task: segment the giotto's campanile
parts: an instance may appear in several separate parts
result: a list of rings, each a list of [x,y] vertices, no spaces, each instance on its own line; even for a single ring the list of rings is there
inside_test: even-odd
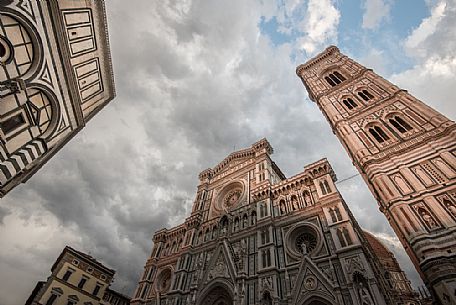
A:
[[[318,105],[343,145],[379,203],[379,208],[386,216],[426,284],[430,287],[443,304],[456,304],[456,127],[455,123],[403,90],[341,53],[337,47],[332,46],[296,69],[311,98]]]

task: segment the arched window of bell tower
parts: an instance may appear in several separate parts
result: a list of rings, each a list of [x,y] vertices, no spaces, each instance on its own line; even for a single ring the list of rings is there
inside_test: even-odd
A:
[[[405,133],[413,129],[414,128],[403,119],[401,117],[396,115],[396,116],[390,118],[389,121],[392,126],[398,131],[401,133]]]
[[[364,101],[368,101],[374,98],[374,97],[368,90],[364,89],[359,91],[358,92],[358,96],[360,96]]]
[[[372,136],[378,143],[382,143],[388,140],[389,140],[389,136],[383,131],[383,129],[378,126],[373,126],[368,129],[369,132]]]
[[[350,97],[343,99],[342,102],[345,106],[347,108],[350,110],[352,110],[358,106],[358,104],[351,98]]]
[[[335,71],[331,73],[324,77],[328,84],[332,86],[332,87],[336,86],[346,80],[346,79],[340,72],[336,71]]]

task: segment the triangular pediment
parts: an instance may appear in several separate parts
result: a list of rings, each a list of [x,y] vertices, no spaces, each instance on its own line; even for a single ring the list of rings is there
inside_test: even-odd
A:
[[[336,288],[323,272],[316,266],[308,256],[304,256],[301,263],[295,285],[292,292],[292,296],[293,304],[300,304],[314,296],[323,297],[331,301],[331,304],[335,305],[339,304],[336,297],[333,292]]]
[[[273,150],[268,141],[264,138],[259,141],[255,143],[249,148],[244,149],[234,152],[229,155],[221,162],[213,168],[209,168],[201,172],[199,175],[200,180],[204,181],[206,179],[212,179],[223,174],[225,177],[228,173],[226,172],[234,172],[241,169],[250,164],[254,164],[257,154],[262,154],[264,153],[269,155],[273,153]]]
[[[203,277],[203,283],[206,284],[216,279],[225,279],[233,283],[235,283],[236,271],[233,259],[229,253],[228,246],[225,241],[220,242],[210,260],[209,265]]]
[[[241,152],[236,152],[231,154],[221,162],[213,169],[213,173],[214,173],[213,177],[220,175],[229,171],[235,171],[242,168],[250,163],[254,163],[255,159],[254,158],[254,151],[250,152],[245,152],[239,151]]]

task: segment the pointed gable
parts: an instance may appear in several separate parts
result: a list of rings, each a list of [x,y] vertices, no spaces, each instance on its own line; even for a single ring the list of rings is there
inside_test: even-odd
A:
[[[219,244],[214,252],[214,254],[211,258],[209,265],[203,277],[203,283],[207,284],[213,280],[220,278],[226,279],[232,283],[235,283],[236,271],[235,265],[233,259],[229,253],[227,242],[224,241],[219,243]]]
[[[338,304],[336,297],[333,293],[334,289],[336,288],[323,272],[314,264],[310,258],[307,255],[303,257],[299,270],[295,285],[293,289],[292,296],[293,304],[302,304],[306,300],[310,299],[313,297],[320,297],[331,301],[331,304],[336,305]]]

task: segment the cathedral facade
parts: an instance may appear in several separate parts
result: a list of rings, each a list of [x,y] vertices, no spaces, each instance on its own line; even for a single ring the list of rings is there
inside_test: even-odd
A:
[[[114,81],[111,62],[104,1],[64,0],[35,1],[31,0],[2,0],[0,4],[0,197],[31,176],[74,136],[82,129],[89,120],[115,96]]]
[[[398,304],[388,289],[388,284],[384,276],[385,270],[334,184],[336,177],[328,161],[323,159],[304,167],[302,172],[287,179],[271,158],[272,148],[267,140],[263,139],[246,149],[232,153],[214,168],[203,171],[199,176],[200,181],[191,213],[184,223],[173,228],[159,230],[153,237],[154,245],[130,304],[171,305],[239,305],[268,304],[324,305],[375,305]],[[401,304],[417,305],[416,301]]]
[[[393,228],[422,278],[442,304],[456,304],[456,124],[408,93],[341,53],[337,47],[331,46],[314,58],[299,66],[296,71],[306,88],[312,101],[316,103],[323,113],[377,200],[380,208]]]

